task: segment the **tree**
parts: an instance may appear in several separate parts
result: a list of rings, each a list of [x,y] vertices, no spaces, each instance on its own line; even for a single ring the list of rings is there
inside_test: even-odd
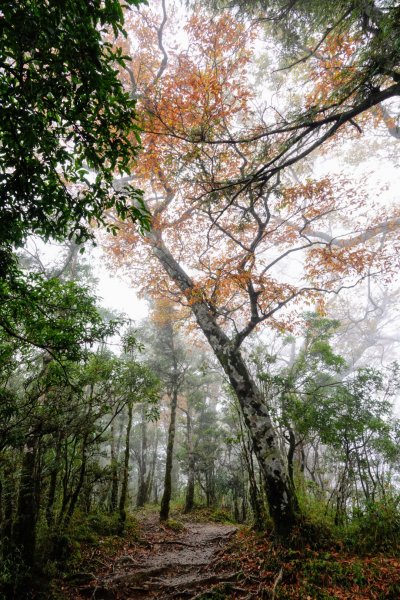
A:
[[[221,390],[220,375],[210,364],[210,357],[204,349],[194,337],[195,353],[190,346],[186,348],[186,356],[190,355],[189,363],[179,403],[179,409],[183,414],[185,435],[180,457],[183,469],[187,475],[187,484],[185,498],[185,513],[193,510],[195,506],[196,491],[200,487],[209,507],[215,499],[215,467],[220,449],[220,442],[222,435],[221,427],[216,409],[216,404],[221,398]],[[219,467],[223,469],[220,462]]]
[[[164,392],[170,403],[170,416],[168,430],[163,494],[161,499],[160,520],[164,521],[168,520],[172,493],[172,472],[174,456],[174,449],[176,430],[176,419],[178,403],[178,396],[182,388],[187,368],[186,359],[184,355],[184,349],[177,330],[177,319],[174,307],[170,302],[160,300],[153,305],[151,316],[152,325],[150,334],[153,339],[153,357],[149,361],[154,371],[158,372],[164,388]]]
[[[45,301],[43,315],[52,313],[52,307],[45,303],[50,284],[39,276],[26,278],[21,272],[14,250],[25,243],[28,236],[35,234],[43,239],[72,240],[77,243],[93,237],[93,224],[104,225],[115,232],[115,223],[108,219],[107,212],[112,207],[122,217],[138,222],[141,227],[147,228],[148,215],[143,205],[141,192],[128,185],[121,189],[114,187],[114,175],[126,173],[140,146],[134,99],[123,88],[119,80],[117,66],[124,66],[127,58],[107,40],[107,35],[123,33],[123,13],[119,0],[103,2],[99,0],[82,5],[79,1],[44,3],[33,0],[3,3],[0,18],[0,95],[3,115],[0,131],[0,274],[2,281],[0,292],[1,308],[0,327],[4,327],[9,335],[13,333],[22,341],[41,347],[50,340],[35,339],[35,330],[27,331],[28,324],[20,306],[29,306],[29,312],[41,313]],[[10,322],[10,313],[19,311],[22,321],[17,331]],[[130,0],[128,6],[137,6],[141,0]],[[53,353],[54,341],[47,348]],[[57,346],[64,342],[62,334]],[[49,335],[53,325],[49,322]]]
[[[133,417],[133,404],[147,402],[155,404],[158,400],[159,382],[152,371],[145,365],[133,360],[132,352],[136,346],[136,340],[132,336],[128,336],[125,341],[128,356],[126,362],[124,377],[128,391],[126,405],[127,406],[128,418],[126,427],[124,457],[123,464],[123,471],[119,504],[119,515],[120,531],[123,531],[126,518],[126,505],[128,494],[129,470],[131,439],[131,433]]]
[[[14,455],[15,474],[19,477],[18,503],[12,500],[13,493],[10,485],[11,473],[2,468],[0,474],[10,497],[10,506],[6,526],[6,546],[2,549],[5,556],[13,552],[27,565],[34,566],[38,519],[43,503],[46,466],[50,474],[47,491],[46,518],[49,527],[53,525],[57,483],[61,478],[61,453],[66,449],[62,459],[67,468],[63,482],[63,496],[58,517],[59,524],[67,525],[76,507],[90,464],[90,451],[99,435],[99,417],[104,414],[104,406],[108,400],[101,394],[94,394],[94,381],[88,377],[92,355],[85,346],[84,331],[90,332],[91,343],[100,342],[104,334],[115,334],[115,326],[103,324],[92,299],[73,283],[67,287],[67,295],[61,284],[59,288],[49,287],[54,304],[52,316],[48,319],[31,311],[27,316],[38,338],[50,335],[55,342],[64,335],[61,353],[56,348],[53,354],[39,350],[29,343],[17,343],[13,332],[9,337],[3,332],[1,339],[1,384],[2,408],[0,412],[1,450],[3,460],[8,465]],[[53,321],[53,329],[49,332],[48,321]],[[70,353],[64,350],[70,343]],[[50,449],[56,449],[54,458]],[[83,360],[90,361],[87,366]]]
[[[328,504],[334,504],[334,517],[337,524],[355,508],[361,510],[390,493],[390,472],[398,457],[398,449],[396,445],[396,433],[398,421],[393,413],[393,398],[398,392],[398,365],[394,363],[387,368],[351,368],[342,357],[333,351],[334,335],[338,336],[340,322],[310,313],[305,315],[305,333],[300,351],[286,365],[274,355],[267,362],[265,354],[257,353],[257,362],[261,368],[258,372],[258,378],[262,381],[266,402],[274,406],[274,418],[287,442],[289,472],[294,482],[295,474],[301,486],[304,480],[299,479],[300,472],[311,479],[320,498],[324,498]],[[294,460],[297,453],[297,468]]]
[[[113,206],[122,218],[131,218],[146,226],[146,215],[139,191],[132,188],[116,191],[113,186],[114,172],[126,172],[140,145],[133,99],[123,89],[117,75],[116,65],[124,65],[127,58],[104,38],[111,30],[115,36],[123,32],[123,14],[119,0],[84,2],[78,1],[44,3],[33,0],[7,1],[2,3],[0,19],[0,94],[2,105],[2,119],[0,133],[0,273],[2,277],[12,268],[12,250],[24,243],[28,235],[34,233],[44,238],[62,239],[73,236],[79,241],[92,237],[88,222],[106,224],[106,211]],[[129,0],[128,5],[136,6],[141,0]],[[88,171],[96,172],[91,179]]]
[[[371,107],[376,107],[380,118],[386,123],[389,133],[398,139],[399,129],[388,108],[380,104],[386,100],[400,96],[400,61],[399,26],[400,6],[398,2],[366,0],[355,2],[348,0],[328,4],[320,0],[264,0],[253,2],[211,0],[210,4],[216,9],[227,8],[245,15],[254,22],[264,25],[268,42],[272,39],[275,48],[281,50],[281,60],[277,68],[285,71],[287,76],[301,66],[316,86],[311,94],[306,93],[300,106],[276,113],[257,131],[243,129],[229,141],[240,146],[263,138],[265,147],[265,161],[257,169],[249,168],[237,178],[246,188],[253,184],[263,185],[281,171],[295,164],[324,144],[340,129],[347,125],[361,132],[361,128]],[[212,144],[225,142],[205,136],[204,141]]]
[[[264,403],[241,349],[245,340],[264,322],[279,330],[293,327],[299,306],[303,309],[304,303],[319,304],[324,293],[337,293],[395,261],[392,247],[385,242],[394,234],[398,217],[379,214],[372,221],[364,201],[349,183],[324,180],[297,182],[279,176],[262,187],[242,186],[232,191],[232,172],[244,173],[264,164],[265,149],[256,135],[250,144],[235,144],[237,130],[245,125],[255,131],[264,125],[250,105],[254,97],[249,74],[252,59],[251,38],[245,29],[227,14],[210,20],[200,12],[190,17],[185,28],[190,50],[170,46],[167,53],[166,6],[162,2],[161,17],[147,11],[143,21],[130,22],[131,31],[137,38],[138,51],[129,69],[130,83],[141,97],[140,112],[145,132],[143,139],[146,150],[137,172],[146,188],[148,204],[153,214],[152,228],[140,250],[142,257],[148,257],[149,267],[141,276],[144,289],[156,295],[167,295],[189,309],[208,340],[237,395],[262,473],[270,511],[277,535],[288,536],[298,519],[298,505],[268,406]],[[121,225],[121,236],[111,244],[117,260],[132,268],[130,248],[137,238],[129,225]],[[281,276],[295,256],[301,263],[299,279],[293,283]],[[222,135],[227,142],[223,144],[209,144],[210,139],[220,140]],[[158,48],[161,58],[158,64],[153,60]],[[284,136],[278,144],[286,145]],[[335,223],[331,215],[338,215]]]
[[[104,321],[96,306],[96,300],[81,286],[73,282],[63,282],[56,278],[46,279],[39,275],[32,274],[25,277],[20,275],[9,285],[4,280],[0,284],[0,294],[3,304],[0,310],[0,326],[8,338],[13,336],[18,342],[21,348],[31,346],[45,351],[52,357],[77,360],[97,341],[111,335],[117,325],[117,320],[113,320],[108,323]]]

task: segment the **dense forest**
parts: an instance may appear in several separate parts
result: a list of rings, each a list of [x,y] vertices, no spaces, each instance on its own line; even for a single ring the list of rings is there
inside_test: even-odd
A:
[[[3,0],[0,13],[0,599],[152,598],[240,599],[396,599],[400,594],[400,447],[399,278],[400,3],[394,0],[283,0],[233,1],[111,0]],[[110,293],[104,301],[99,291],[107,269]]]

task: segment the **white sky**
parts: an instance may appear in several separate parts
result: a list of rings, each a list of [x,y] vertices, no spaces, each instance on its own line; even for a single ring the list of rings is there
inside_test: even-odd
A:
[[[139,299],[131,283],[122,277],[122,275],[112,271],[106,266],[104,253],[99,246],[91,251],[91,253],[95,259],[93,263],[94,274],[99,280],[97,288],[97,295],[102,299],[101,303],[104,307],[125,313],[128,317],[137,322],[144,318],[148,312],[147,303],[143,300]]]
[[[92,247],[88,243],[85,252],[82,257],[83,262],[89,264],[92,270],[92,274],[98,281],[94,291],[95,295],[99,298],[100,305],[108,309],[122,313],[137,323],[147,315],[148,311],[147,303],[143,300],[139,299],[133,286],[129,281],[116,271],[112,271],[107,265],[107,259],[104,252],[100,246]],[[59,244],[45,243],[38,238],[33,237],[28,240],[26,248],[32,255],[38,254],[44,267],[49,267],[58,261],[61,251]]]

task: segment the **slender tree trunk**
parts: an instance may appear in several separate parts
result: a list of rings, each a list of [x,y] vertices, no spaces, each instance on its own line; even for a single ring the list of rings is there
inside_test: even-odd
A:
[[[61,525],[66,510],[70,499],[69,484],[71,476],[72,466],[73,459],[75,455],[76,443],[76,438],[75,441],[73,451],[73,456],[69,457],[68,440],[66,439],[64,443],[63,451],[64,473],[62,481],[62,491],[63,489],[61,508],[58,517],[58,524]]]
[[[120,532],[122,533],[125,525],[126,517],[126,506],[128,486],[129,476],[130,443],[130,438],[132,425],[133,403],[132,401],[128,401],[128,421],[126,431],[125,443],[124,462],[121,490],[120,500],[119,505],[119,514]]]
[[[212,505],[210,490],[209,477],[209,471],[207,468],[205,471],[205,488],[206,500],[206,504],[207,508],[210,508]]]
[[[218,324],[212,309],[206,301],[194,295],[190,305],[198,324],[207,338],[227,376],[239,401],[246,425],[251,434],[253,446],[262,472],[269,509],[276,535],[281,538],[287,538],[298,521],[298,502],[286,469],[285,460],[279,447],[279,443],[268,409],[247,368],[238,346],[226,335]],[[148,236],[153,246],[153,252],[167,273],[186,296],[190,298],[194,288],[193,282],[176,261],[164,244],[159,233],[154,231]]]
[[[188,478],[185,502],[184,512],[187,513],[193,509],[194,505],[195,477],[195,458],[193,441],[192,430],[192,422],[189,405],[186,414],[187,419],[186,426],[187,443],[188,451]]]
[[[111,512],[116,512],[117,508],[118,500],[118,464],[116,447],[115,434],[115,429],[114,418],[111,424],[111,486],[110,509]]]
[[[288,430],[289,440],[289,446],[287,455],[288,467],[288,473],[290,481],[294,488],[294,459],[296,447],[296,441],[294,432],[290,426]]]
[[[34,564],[36,544],[36,523],[37,517],[36,494],[36,461],[38,442],[38,438],[32,435],[28,439],[24,448],[18,502],[15,522],[13,530],[13,542],[18,549],[25,563],[30,566]]]
[[[299,445],[299,455],[300,473],[303,474],[304,474],[305,470],[305,462],[306,460],[304,448],[304,442],[303,439]]]
[[[161,502],[160,516],[160,520],[164,521],[168,519],[170,507],[170,503],[172,492],[172,476],[173,456],[176,422],[176,413],[178,396],[176,383],[173,387],[171,399],[171,411],[169,428],[168,433],[167,452],[164,485],[164,490]]]
[[[51,471],[49,487],[46,510],[46,520],[49,527],[53,524],[54,516],[54,506],[56,494],[57,484],[57,480],[60,469],[61,457],[61,439],[59,435],[56,440],[56,455],[54,460],[54,464]]]
[[[215,485],[215,481],[214,470],[213,465],[208,465],[206,469],[206,487],[207,507],[213,507],[216,503]]]
[[[154,494],[154,503],[157,505],[159,502],[159,495],[158,497],[159,492],[158,485],[158,481],[156,481],[153,488]]]
[[[155,475],[157,461],[158,441],[158,427],[156,423],[155,432],[155,437],[154,446],[151,465],[148,476],[146,485],[147,489],[147,499],[150,500],[151,495],[151,491],[153,487]]]
[[[64,519],[64,525],[68,526],[74,513],[85,479],[87,464],[87,454],[86,452],[87,440],[85,437],[83,444],[81,464],[79,471],[79,476],[77,484],[70,498],[69,506]]]
[[[143,507],[147,500],[148,493],[147,492],[147,426],[145,406],[146,405],[142,404],[141,413],[141,446],[139,466],[139,479],[138,486],[137,503],[137,507]]]
[[[247,518],[247,509],[248,505],[247,496],[247,487],[246,489],[244,478],[242,478],[242,516],[241,520],[243,523],[246,522]]]

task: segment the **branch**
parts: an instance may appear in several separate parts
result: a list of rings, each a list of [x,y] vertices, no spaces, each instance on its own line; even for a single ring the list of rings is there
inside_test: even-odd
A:
[[[283,71],[288,70],[297,65],[307,61],[310,57],[315,56],[321,60],[323,58],[317,55],[318,50],[329,35],[337,26],[351,14],[353,7],[342,15],[339,20],[334,23],[331,27],[328,27],[314,49],[302,48],[308,53],[303,57],[285,67],[275,70],[275,72]]]
[[[313,114],[313,119],[310,118],[310,111],[306,111],[290,122],[285,121],[284,124],[274,128],[267,128],[260,132],[253,135],[234,139],[232,137],[215,139],[206,139],[208,138],[196,139],[173,131],[169,125],[165,123],[159,114],[155,115],[166,130],[162,131],[144,129],[144,133],[150,133],[159,136],[172,137],[195,144],[216,145],[236,145],[253,143],[272,136],[288,133],[292,133],[302,130],[307,130],[299,137],[294,139],[290,147],[296,142],[301,140],[305,135],[320,128],[325,125],[334,124],[335,128],[332,132],[328,131],[328,138],[340,127],[365,111],[392,97],[400,96],[400,81],[383,90],[375,89],[364,99],[350,109],[325,116],[323,114],[338,107],[337,103],[323,107]],[[352,89],[352,94],[356,91]],[[323,118],[316,120],[320,116]]]
[[[168,62],[168,55],[163,44],[163,34],[165,25],[167,21],[167,16],[165,0],[162,0],[162,6],[163,18],[159,27],[157,30],[157,37],[159,49],[161,50],[163,57],[156,75],[153,81],[146,87],[145,94],[146,94],[148,90],[156,85],[156,84],[162,76],[167,66]]]
[[[390,114],[386,107],[382,105],[377,105],[376,110],[381,116],[387,128],[389,134],[396,139],[400,141],[400,126],[394,124],[394,118]]]
[[[353,108],[349,110],[323,118],[317,121],[311,121],[288,127],[286,131],[295,131],[302,130],[304,131],[289,142],[289,147],[285,148],[280,154],[270,161],[255,173],[247,178],[247,181],[260,181],[265,182],[278,172],[291,165],[301,160],[310,154],[327,140],[333,136],[343,125],[349,122],[362,113],[385,100],[395,96],[400,95],[400,84],[397,83],[384,90],[373,91],[370,95]],[[294,157],[287,160],[283,160],[280,164],[276,165],[277,162],[287,154],[289,149],[303,139],[310,133],[315,130],[319,130],[325,125],[333,124],[325,133],[305,149]]]
[[[381,234],[387,234],[400,228],[400,217],[394,217],[368,228],[364,231],[356,235],[344,238],[341,236],[332,236],[326,232],[310,229],[307,227],[301,229],[304,235],[309,237],[318,238],[321,242],[341,248],[350,248],[366,242],[375,237]],[[277,216],[273,216],[272,219],[280,224],[285,223],[297,230],[300,234],[300,229],[296,224]]]

